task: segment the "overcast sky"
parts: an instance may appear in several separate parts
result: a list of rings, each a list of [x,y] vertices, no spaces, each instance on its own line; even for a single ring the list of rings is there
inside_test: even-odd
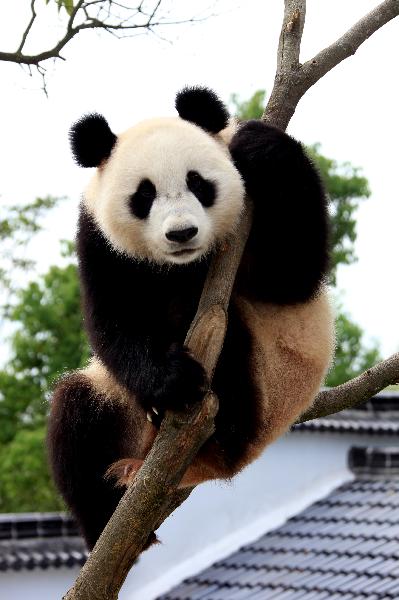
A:
[[[79,195],[90,173],[75,166],[70,156],[66,135],[70,124],[83,113],[95,110],[105,115],[114,131],[118,132],[147,117],[173,114],[175,92],[187,84],[204,84],[213,88],[226,102],[233,91],[245,98],[261,87],[271,91],[275,69],[276,53],[284,0],[222,0],[207,12],[218,13],[201,23],[163,29],[161,33],[166,41],[149,34],[119,41],[110,35],[84,32],[62,52],[67,61],[48,65],[47,80],[48,98],[42,93],[40,77],[29,78],[26,71],[13,64],[0,63],[0,75],[2,84],[0,122],[0,195],[3,203],[27,203],[37,196],[49,194],[67,196],[68,200],[46,222],[47,230],[28,251],[37,258],[41,271],[58,258],[60,238],[73,238]],[[357,264],[340,269],[338,281],[345,307],[371,338],[379,339],[384,357],[399,349],[398,313],[399,279],[397,270],[399,205],[398,194],[399,18],[384,27],[362,46],[355,56],[342,63],[311,89],[301,101],[287,131],[308,145],[319,141],[326,156],[361,167],[371,186],[372,197],[363,203],[358,213]],[[344,32],[359,18],[378,4],[377,0],[309,0],[301,57],[305,61]],[[0,50],[12,50],[18,45],[19,33],[29,18],[28,0],[3,0],[0,28]],[[206,14],[212,0],[179,0],[171,3],[174,18],[193,14]],[[61,30],[56,22],[47,19],[34,39],[39,50],[56,39]]]

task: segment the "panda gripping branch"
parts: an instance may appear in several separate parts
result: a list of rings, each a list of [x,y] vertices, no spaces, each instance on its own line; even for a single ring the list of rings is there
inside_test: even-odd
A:
[[[183,343],[197,306],[212,254],[234,232],[242,211],[246,191],[254,203],[254,221],[230,301],[228,331],[211,386],[220,402],[213,436],[205,443],[182,480],[182,487],[211,479],[232,477],[255,458],[311,405],[329,367],[334,345],[333,321],[325,286],[329,257],[327,200],[318,174],[299,143],[281,131],[256,120],[237,125],[231,122],[226,108],[211,90],[198,87],[183,89],[176,98],[177,117],[152,119],[139,123],[118,136],[112,132],[105,118],[97,114],[86,115],[71,128],[70,139],[75,160],[83,167],[97,167],[81,201],[77,245],[85,324],[94,355],[87,367],[62,377],[55,389],[51,405],[48,436],[50,460],[56,484],[82,530],[89,548],[93,547],[128,484],[138,471],[154,440],[166,409],[183,410],[187,403],[199,400],[209,386],[203,367],[189,353]]]

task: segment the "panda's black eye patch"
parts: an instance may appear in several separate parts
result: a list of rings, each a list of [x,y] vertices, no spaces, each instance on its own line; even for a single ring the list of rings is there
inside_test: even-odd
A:
[[[189,171],[187,174],[186,181],[188,189],[196,196],[203,206],[207,207],[211,207],[214,203],[216,196],[216,187],[213,182],[202,177],[198,172],[194,171]]]
[[[154,184],[148,179],[143,179],[140,183],[135,193],[130,196],[129,201],[130,210],[136,217],[140,219],[144,219],[148,217],[153,202],[156,197],[156,188]]]

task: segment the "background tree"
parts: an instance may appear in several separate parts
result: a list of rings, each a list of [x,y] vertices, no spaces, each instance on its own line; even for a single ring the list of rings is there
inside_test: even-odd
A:
[[[0,220],[0,241],[2,257],[2,264],[0,268],[0,291],[3,295],[3,301],[9,296],[15,284],[17,271],[21,271],[25,273],[34,267],[34,263],[31,258],[27,258],[26,246],[32,236],[42,230],[41,220],[44,215],[59,202],[59,198],[49,196],[42,198],[36,198],[33,202],[23,205],[2,206],[2,216]]]
[[[336,320],[336,326],[337,344],[334,362],[334,366],[327,379],[326,384],[329,386],[337,386],[352,379],[378,363],[381,359],[377,344],[368,346],[363,342],[364,334],[362,330],[346,313],[341,310],[338,314]]]
[[[89,356],[89,348],[82,324],[76,263],[72,258],[67,250],[70,260],[65,267],[53,266],[46,273],[15,292],[15,299],[4,310],[14,330],[11,336],[11,358],[0,372],[0,477],[2,484],[0,488],[0,511],[9,512],[32,510],[55,510],[62,505],[50,479],[45,452],[45,429],[50,391],[55,379],[64,371],[78,368],[86,363]],[[24,455],[30,459],[24,461]]]

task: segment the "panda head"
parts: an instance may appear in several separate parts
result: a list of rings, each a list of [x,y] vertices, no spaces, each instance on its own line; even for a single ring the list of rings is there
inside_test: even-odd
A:
[[[113,249],[140,260],[146,259],[159,264],[165,263],[184,264],[201,258],[234,230],[243,207],[244,188],[241,176],[233,164],[228,150],[220,134],[227,126],[229,117],[225,107],[212,91],[205,88],[186,88],[177,95],[175,104],[180,117],[152,119],[138,124],[117,137],[112,132],[103,116],[96,114],[87,115],[72,126],[70,133],[72,151],[77,162],[84,167],[98,167],[85,193],[83,202]]]

